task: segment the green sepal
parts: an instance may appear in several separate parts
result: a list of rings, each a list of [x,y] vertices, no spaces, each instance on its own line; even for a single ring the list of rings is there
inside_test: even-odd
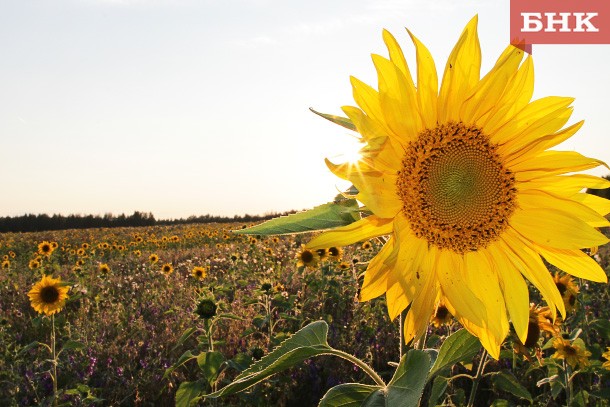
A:
[[[293,234],[310,232],[328,229],[348,225],[360,219],[358,202],[354,199],[345,199],[343,200],[327,203],[306,211],[293,214],[272,219],[255,226],[244,229],[232,231],[233,233],[251,235],[272,235]]]
[[[353,131],[357,131],[356,127],[351,121],[349,118],[333,115],[322,113],[317,111],[310,107],[310,111],[330,121],[343,127]]]

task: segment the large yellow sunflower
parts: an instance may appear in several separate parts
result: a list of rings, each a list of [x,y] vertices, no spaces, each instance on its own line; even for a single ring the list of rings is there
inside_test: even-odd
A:
[[[507,47],[488,74],[480,78],[481,54],[475,17],[468,23],[448,59],[439,91],[435,64],[427,48],[409,31],[416,50],[416,86],[402,51],[392,34],[384,30],[383,39],[389,51],[389,59],[378,55],[372,57],[378,76],[377,90],[352,77],[353,96],[359,107],[346,106],[343,110],[362,137],[361,160],[342,164],[326,163],[334,174],[352,182],[358,191],[356,197],[371,214],[352,224],[325,232],[306,245],[309,250],[346,245],[384,235],[390,236],[382,249],[369,264],[359,299],[365,301],[386,294],[389,313],[393,319],[408,307],[404,330],[406,340],[419,339],[439,301],[472,333],[476,335],[492,356],[498,359],[500,347],[509,330],[509,319],[522,342],[526,342],[529,319],[529,297],[525,278],[541,291],[555,319],[557,309],[565,316],[562,297],[542,259],[575,276],[599,282],[607,282],[607,276],[597,263],[580,249],[606,244],[609,240],[595,228],[610,225],[604,217],[610,210],[610,201],[580,192],[585,188],[608,188],[610,182],[595,176],[571,173],[596,167],[604,163],[572,151],[549,151],[555,146],[575,134],[583,121],[564,128],[572,112],[572,97],[547,97],[532,101],[534,75],[532,58],[513,46]]]
[[[39,313],[43,313],[48,316],[52,315],[58,312],[63,308],[68,297],[69,286],[62,285],[60,278],[55,279],[50,276],[45,275],[42,280],[36,283],[28,293],[32,307]]]

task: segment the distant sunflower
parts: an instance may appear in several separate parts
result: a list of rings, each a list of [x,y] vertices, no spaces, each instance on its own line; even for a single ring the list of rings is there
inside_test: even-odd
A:
[[[110,268],[107,263],[103,263],[99,265],[98,270],[102,275],[105,275],[109,273],[110,272]]]
[[[573,343],[560,337],[556,337],[553,342],[553,347],[557,350],[551,357],[557,359],[565,359],[568,364],[573,368],[576,368],[577,366],[584,367],[589,365],[589,357],[592,353],[588,351],[575,343]]]
[[[69,298],[67,294],[70,288],[69,286],[62,285],[60,278],[55,279],[47,275],[42,278],[42,280],[36,283],[28,293],[32,307],[38,312],[49,316],[60,311],[64,307],[66,299]]]
[[[164,263],[166,264],[163,264],[161,271],[166,275],[170,275],[174,270],[173,266],[169,263]]]
[[[610,347],[607,347],[607,350],[602,355],[606,360],[607,361],[603,363],[602,366],[605,369],[610,370]]]
[[[41,264],[39,263],[41,262],[36,259],[33,259],[29,261],[28,267],[31,269],[35,269],[39,268]]]
[[[50,256],[54,250],[54,249],[50,242],[46,241],[42,241],[38,246],[38,254],[46,256]]]
[[[193,277],[194,277],[199,280],[204,280],[207,274],[207,271],[205,267],[197,266],[195,267],[194,267],[191,273]]]
[[[453,319],[453,315],[441,301],[436,307],[435,311],[431,318],[431,322],[437,329],[443,325],[449,325]]]
[[[333,246],[328,248],[328,255],[330,259],[338,261],[342,258],[343,254],[343,249],[339,247],[335,247]]]
[[[534,304],[531,304],[528,325],[528,332],[526,340],[522,343],[518,338],[514,344],[514,348],[517,353],[522,354],[527,358],[530,359],[530,353],[529,349],[534,349],[539,347],[539,340],[541,337],[543,332],[549,333],[554,336],[560,335],[559,319],[556,319],[553,323],[548,307],[540,307]]]
[[[314,268],[317,266],[319,259],[318,253],[316,251],[308,249],[303,246],[301,250],[298,254],[298,258],[297,267],[303,267]]]
[[[154,254],[151,254],[149,257],[149,259],[150,263],[154,264],[158,262],[159,258],[158,255]]]
[[[370,241],[365,241],[367,242],[362,243],[361,248],[364,250],[370,250],[372,247],[372,245]]]
[[[603,165],[600,160],[585,157],[574,151],[554,151],[548,150],[576,134],[583,121],[562,129],[570,118],[572,98],[546,97],[532,102],[534,75],[532,58],[516,47],[508,46],[489,73],[480,79],[481,55],[475,16],[467,25],[448,59],[440,86],[434,62],[428,49],[409,32],[416,49],[417,77],[413,80],[401,48],[389,32],[383,31],[383,39],[389,51],[389,58],[372,55],[379,79],[377,90],[351,77],[354,98],[359,107],[343,107],[344,112],[362,138],[361,160],[339,164],[326,162],[332,172],[353,184],[358,191],[357,198],[372,214],[352,224],[322,233],[307,245],[308,250],[347,245],[381,236],[388,236],[388,241],[368,265],[360,295],[361,302],[386,294],[389,315],[393,319],[409,306],[404,325],[405,341],[421,338],[435,309],[435,299],[439,297],[460,323],[477,337],[494,358],[499,358],[500,346],[509,331],[509,318],[520,340],[526,341],[529,321],[529,296],[526,278],[538,289],[547,302],[554,318],[558,309],[565,316],[565,305],[542,258],[567,273],[598,282],[608,282],[604,270],[582,250],[607,243],[609,239],[596,229],[610,224],[604,216],[610,212],[610,201],[581,191],[585,188],[608,188],[610,182],[599,177],[573,173]]]
[[[1,268],[6,269],[10,268],[10,264],[11,264],[9,260],[3,260],[1,264]]]
[[[341,262],[340,262],[338,266],[340,270],[347,270],[351,268],[351,264],[349,262],[343,261]]]
[[[316,252],[320,261],[321,261],[325,260],[328,256],[328,249],[324,248],[319,248],[321,249],[317,249]]]
[[[575,309],[577,297],[579,292],[579,287],[574,282],[572,276],[566,274],[562,276],[557,272],[554,277],[554,281],[560,294],[561,294],[567,313],[571,312]]]

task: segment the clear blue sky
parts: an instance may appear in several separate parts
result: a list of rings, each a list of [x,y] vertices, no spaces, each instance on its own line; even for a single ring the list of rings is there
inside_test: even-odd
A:
[[[340,106],[352,103],[349,74],[376,86],[370,53],[386,54],[381,37],[383,27],[393,32],[412,61],[415,56],[404,27],[409,27],[430,49],[440,70],[466,22],[478,12],[485,74],[509,40],[509,0],[307,0],[98,0],[0,1],[0,185],[0,216],[34,213],[130,213],[136,210],[153,212],[158,219],[205,214],[232,215],[308,208],[331,200],[343,184],[326,169],[324,157],[341,162],[340,154],[356,145],[349,132],[308,112],[308,107],[340,115]],[[549,95],[576,96],[571,123],[585,118],[585,127],[562,147],[610,162],[608,109],[610,52],[609,45],[535,45],[536,98]],[[600,168],[598,176],[609,172]]]

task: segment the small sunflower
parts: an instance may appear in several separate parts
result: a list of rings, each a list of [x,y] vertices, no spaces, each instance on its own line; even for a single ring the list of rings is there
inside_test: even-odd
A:
[[[548,307],[540,307],[535,304],[531,304],[530,308],[528,326],[527,337],[523,343],[518,337],[515,342],[514,347],[516,352],[525,355],[529,360],[530,350],[538,347],[538,343],[542,333],[545,332],[549,333],[554,336],[558,336],[560,332],[559,321],[558,317],[554,323],[553,321]]]
[[[610,370],[610,347],[607,347],[607,351],[602,354],[602,357],[606,359],[606,362],[603,363],[602,366],[604,369]]]
[[[6,269],[10,268],[10,264],[11,264],[9,260],[3,260],[1,264],[1,268]]]
[[[54,250],[53,246],[52,246],[51,242],[46,241],[42,241],[38,246],[38,254],[46,256],[50,256]]]
[[[202,299],[198,304],[194,312],[202,319],[209,319],[215,316],[217,311],[217,304],[213,300],[209,299]]]
[[[589,357],[592,353],[588,351],[575,343],[573,343],[560,337],[556,337],[553,342],[553,347],[557,350],[551,357],[557,359],[565,359],[566,361],[572,368],[588,366],[589,364]]]
[[[107,263],[103,263],[99,265],[98,270],[100,274],[105,275],[109,273],[110,272],[110,268]]]
[[[194,277],[199,280],[204,280],[207,274],[207,271],[205,267],[197,266],[195,267],[194,267],[191,273],[193,277]]]
[[[171,274],[174,270],[173,266],[169,263],[165,263],[162,267],[162,271],[166,276]]]
[[[341,260],[341,259],[343,255],[343,249],[339,247],[336,247],[332,246],[328,248],[328,255],[330,259],[337,261]]]
[[[389,315],[393,319],[408,307],[403,336],[407,342],[424,334],[439,297],[459,322],[474,335],[494,358],[498,359],[511,322],[522,343],[526,341],[529,322],[529,294],[526,279],[542,293],[554,318],[558,310],[565,317],[565,304],[543,260],[572,275],[598,282],[607,282],[606,272],[582,250],[608,243],[608,238],[596,229],[610,224],[604,216],[610,212],[610,200],[581,192],[586,188],[608,188],[610,181],[594,176],[577,173],[605,164],[572,151],[549,150],[577,133],[583,122],[563,128],[571,117],[573,97],[547,97],[532,101],[534,79],[533,58],[510,44],[487,75],[480,77],[481,55],[476,16],[468,23],[450,55],[440,82],[431,52],[409,31],[416,50],[416,79],[412,76],[402,50],[390,32],[382,32],[390,57],[372,56],[378,77],[378,90],[351,77],[354,98],[358,107],[349,106],[342,108],[363,142],[359,161],[336,164],[327,160],[328,168],[337,176],[351,182],[358,191],[356,198],[371,214],[351,224],[321,233],[306,246],[310,250],[352,244],[387,235],[386,243],[368,265],[359,297],[364,302],[385,294]]]
[[[566,274],[562,276],[558,273],[555,273],[554,280],[558,290],[562,297],[567,313],[571,312],[575,309],[577,297],[579,292],[579,288],[577,284],[574,283],[572,276]]]
[[[321,249],[317,249],[316,252],[320,261],[321,261],[325,260],[328,256],[328,249],[324,248],[319,248]]]
[[[70,287],[62,284],[60,278],[55,279],[50,276],[45,275],[42,280],[36,283],[28,293],[32,307],[38,312],[49,316],[60,311],[64,307]]]
[[[366,242],[362,243],[361,248],[363,250],[370,250],[372,247],[372,243],[369,241],[364,241]]]
[[[152,254],[149,256],[149,260],[151,264],[154,264],[158,262],[159,258],[160,257],[156,254]]]
[[[453,318],[453,316],[446,306],[441,302],[439,302],[434,313],[431,318],[430,322],[437,328],[439,328],[443,325],[449,325]]]
[[[346,270],[350,269],[352,265],[348,262],[347,261],[343,261],[339,263],[338,268],[341,270]]]
[[[303,244],[301,251],[298,254],[298,258],[297,267],[303,267],[314,268],[317,266],[319,259],[319,254],[314,250],[307,249]]]
[[[39,260],[35,259],[33,259],[29,261],[28,266],[31,270],[39,268],[41,264]]]

